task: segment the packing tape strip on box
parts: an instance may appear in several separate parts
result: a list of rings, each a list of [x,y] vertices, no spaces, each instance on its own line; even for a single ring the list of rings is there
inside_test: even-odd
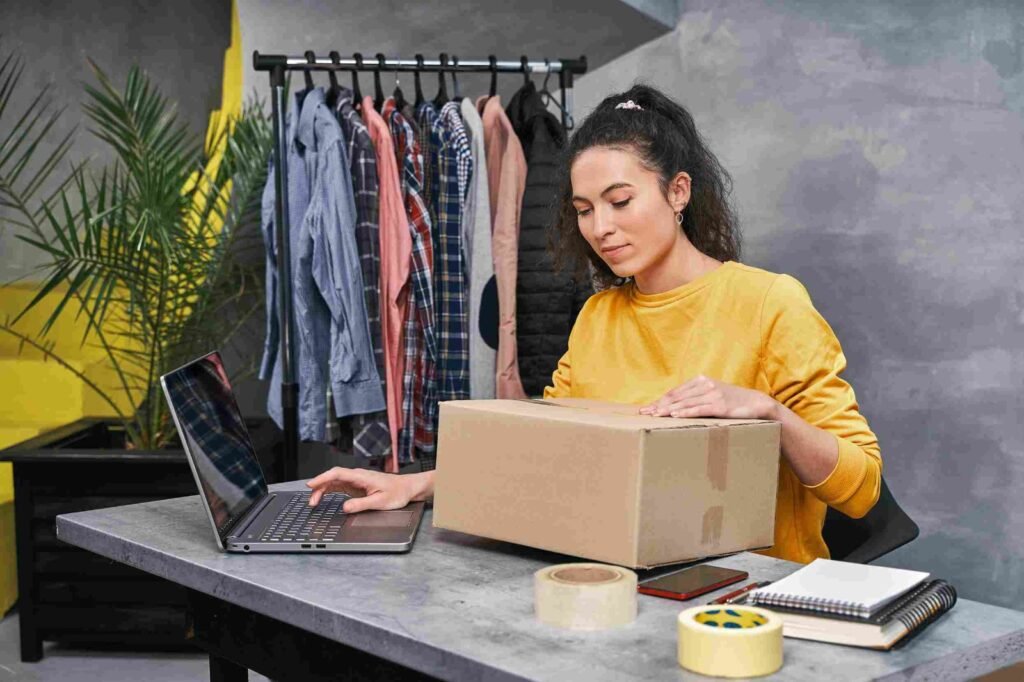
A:
[[[534,601],[536,617],[542,622],[559,627],[576,630],[600,630],[629,624],[635,620],[637,612],[637,576],[633,571],[616,566],[591,563],[575,563],[550,566],[534,573]]]
[[[763,676],[773,673],[781,668],[783,661],[783,635],[781,618],[769,611],[757,607],[708,605],[692,608],[681,612],[678,617],[678,660],[681,666],[691,671],[710,676],[734,678]]]

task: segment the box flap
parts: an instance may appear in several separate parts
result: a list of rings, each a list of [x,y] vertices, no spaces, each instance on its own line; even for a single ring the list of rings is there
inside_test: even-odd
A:
[[[752,424],[772,423],[765,420],[739,419],[683,419],[668,417],[656,417],[637,414],[639,406],[619,403],[577,398],[560,398],[556,399],[482,400],[450,401],[461,408],[555,420],[597,425],[609,428],[636,431],[648,431],[672,429],[742,426]]]

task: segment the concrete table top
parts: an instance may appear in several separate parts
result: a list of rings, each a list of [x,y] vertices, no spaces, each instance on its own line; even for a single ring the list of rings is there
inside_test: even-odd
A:
[[[210,524],[196,496],[58,516],[57,533],[62,540],[240,606],[425,673],[450,680],[709,680],[681,669],[676,660],[676,615],[682,610],[734,589],[734,585],[688,603],[640,595],[638,620],[625,628],[593,633],[568,632],[537,622],[533,615],[533,572],[545,566],[573,558],[434,528],[428,511],[412,551],[406,554],[223,554],[216,548]],[[774,678],[790,680],[965,680],[1024,659],[1024,613],[961,599],[954,609],[900,651],[882,652],[786,638],[784,667]],[[776,580],[796,570],[799,565],[750,553],[744,553],[711,562],[748,571],[752,580]],[[273,488],[296,488],[294,482]]]

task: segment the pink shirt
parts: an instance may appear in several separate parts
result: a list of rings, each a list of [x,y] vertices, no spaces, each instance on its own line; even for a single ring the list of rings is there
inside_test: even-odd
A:
[[[360,113],[368,129],[375,151],[379,184],[379,211],[381,322],[385,360],[387,414],[392,446],[391,457],[386,466],[388,471],[398,472],[397,458],[399,433],[402,426],[402,414],[404,359],[403,346],[404,321],[408,305],[408,287],[412,247],[409,223],[405,211],[395,152],[388,125],[379,113],[374,110],[373,98],[367,95],[363,100]]]
[[[521,206],[526,182],[527,167],[523,150],[498,96],[478,99],[478,109],[482,104],[484,133],[493,228],[492,239],[492,254],[499,301],[499,332],[496,375],[496,393],[498,398],[527,398],[520,378],[517,353],[516,328],[516,287]]]

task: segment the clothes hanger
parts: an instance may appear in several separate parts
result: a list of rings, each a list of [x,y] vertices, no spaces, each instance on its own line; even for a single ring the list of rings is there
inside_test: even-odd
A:
[[[310,69],[303,69],[306,90],[311,90],[315,88],[312,78]],[[304,53],[308,64],[314,64],[316,60],[313,50],[308,50]]]
[[[400,85],[398,67],[396,66],[394,71],[395,79],[395,88],[392,95],[395,101],[396,109],[400,111],[407,106],[407,103]]]
[[[336,70],[330,70],[328,73],[330,84],[326,97],[328,105],[333,109],[336,106],[337,100],[341,93],[341,87],[337,80]],[[340,54],[336,51],[331,51],[329,55],[331,62],[336,66],[340,65]]]
[[[376,56],[377,62],[377,66],[374,72],[374,90],[375,94],[374,101],[375,109],[379,112],[381,111],[384,103],[384,96],[380,78],[381,69],[384,67],[385,59],[383,53],[377,53]]]
[[[538,94],[545,99],[550,99],[554,96],[548,91],[548,85],[552,72],[550,68],[550,60],[545,57],[545,64],[547,71],[540,90]]]
[[[426,101],[422,91],[420,76],[421,72],[424,68],[424,58],[422,54],[417,53],[415,57],[417,64],[417,69],[414,73],[415,91],[415,99],[414,108],[418,109],[420,105]]]
[[[449,101],[444,75],[444,71],[448,66],[448,57],[447,53],[440,53],[440,59],[441,65],[438,72],[439,90],[433,101],[434,105],[439,109]]]
[[[548,83],[552,73],[549,59],[545,59],[545,63],[547,67],[547,73],[543,82],[541,91],[538,93],[541,97],[543,103],[547,108],[552,102],[563,116],[562,120],[566,122],[567,129],[571,130],[574,126],[574,121],[571,115],[561,104],[548,89]]]
[[[458,56],[453,54],[452,59],[453,70],[451,76],[453,84],[453,96],[452,100],[461,104],[462,98],[459,85],[457,78]]]
[[[489,93],[488,97],[492,97],[496,96],[497,80],[497,60],[495,55],[489,55],[488,59],[490,64],[491,74]]]
[[[526,55],[521,55],[521,66],[524,76],[524,81],[523,86],[525,87],[531,83],[529,66],[528,63],[528,59]]]
[[[352,55],[356,62],[356,67],[352,73],[352,87],[354,99],[354,107],[359,110],[363,98],[358,78],[358,73],[363,67],[363,58],[361,54],[357,52]]]

